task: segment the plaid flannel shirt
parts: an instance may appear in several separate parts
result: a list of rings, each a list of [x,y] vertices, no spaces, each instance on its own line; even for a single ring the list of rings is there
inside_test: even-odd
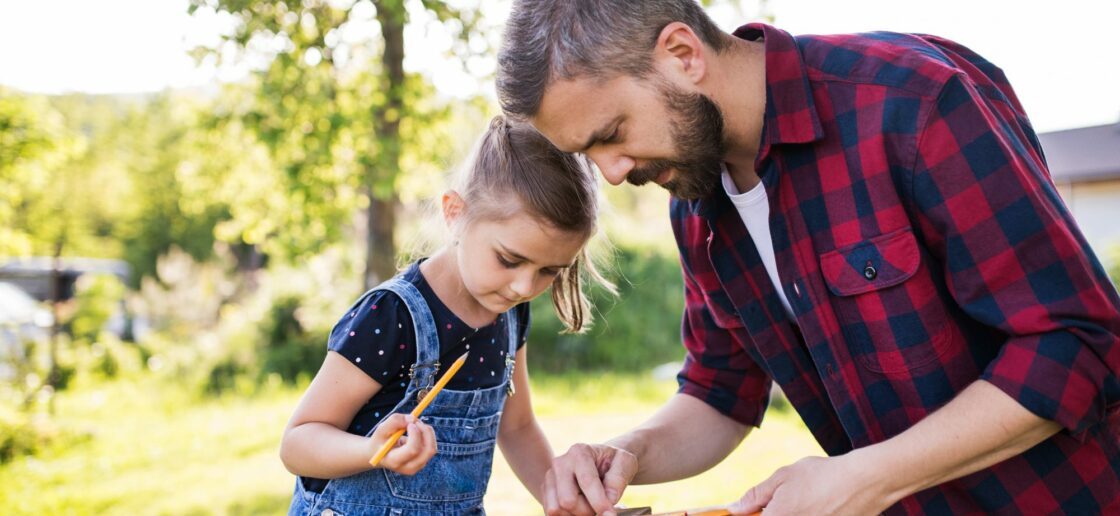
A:
[[[735,32],[740,39],[764,39],[767,89],[766,113],[756,166],[770,200],[770,228],[782,287],[797,320],[791,324],[739,215],[722,189],[700,201],[672,200],[671,215],[684,271],[686,304],[681,331],[688,356],[679,375],[680,392],[697,397],[737,421],[758,426],[766,407],[771,381],[777,382],[826,452],[833,456],[894,437],[943,405],[978,378],[992,383],[1033,413],[1062,424],[1063,431],[1015,458],[904,499],[887,512],[936,514],[989,513],[1096,513],[1120,511],[1120,382],[1120,299],[1055,190],[1034,132],[1002,71],[965,47],[938,37],[889,33],[797,37],[763,24],[750,24]]]

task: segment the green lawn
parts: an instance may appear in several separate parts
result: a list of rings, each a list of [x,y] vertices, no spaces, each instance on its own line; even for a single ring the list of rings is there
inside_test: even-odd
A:
[[[163,384],[151,380],[140,383],[117,383],[59,396],[56,421],[69,435],[80,435],[64,449],[50,450],[37,457],[20,459],[0,469],[0,502],[5,514],[279,514],[286,511],[293,479],[278,460],[277,449],[282,429],[301,392],[285,388],[257,398],[197,401]],[[675,390],[674,382],[624,376],[596,375],[535,380],[534,397],[541,422],[558,454],[574,443],[599,441],[624,431],[650,415]],[[622,499],[629,506],[650,505],[663,510],[709,505],[733,500],[776,468],[808,454],[821,452],[794,413],[772,410],[764,424],[722,464],[700,476],[666,486],[633,486]],[[488,512],[496,516],[539,514],[539,508],[499,457],[486,501]],[[703,438],[703,428],[696,428],[697,438]]]

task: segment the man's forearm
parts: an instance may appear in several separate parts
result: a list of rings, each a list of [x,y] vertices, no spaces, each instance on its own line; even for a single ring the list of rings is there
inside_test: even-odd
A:
[[[886,496],[891,504],[911,494],[972,473],[1006,460],[1025,451],[1059,431],[1061,427],[1055,422],[1043,419],[1030,412],[1013,399],[988,382],[977,380],[949,403],[906,431],[882,443],[851,452],[860,461],[879,473]]]
[[[709,469],[730,454],[749,432],[750,427],[739,423],[725,416],[703,402],[689,395],[677,394],[661,409],[648,420],[630,432],[611,440],[607,444],[633,453],[637,458],[639,470],[631,484],[646,484],[666,482],[690,477]]]

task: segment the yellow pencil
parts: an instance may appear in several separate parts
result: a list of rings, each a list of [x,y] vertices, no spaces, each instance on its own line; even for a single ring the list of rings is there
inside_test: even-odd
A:
[[[415,418],[419,418],[422,412],[462,366],[469,354],[469,350],[456,360],[428,393],[424,396],[416,407],[412,410],[411,415]],[[390,437],[370,460],[370,465],[376,467],[380,462],[395,445],[400,438],[404,435],[406,429],[401,429],[394,433]]]

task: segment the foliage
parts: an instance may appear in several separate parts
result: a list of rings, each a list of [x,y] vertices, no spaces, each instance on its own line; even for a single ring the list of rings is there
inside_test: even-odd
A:
[[[126,112],[113,129],[116,151],[127,171],[132,193],[129,211],[121,222],[118,234],[124,247],[123,256],[131,266],[137,287],[141,278],[155,276],[158,258],[176,249],[199,261],[212,260],[218,225],[230,219],[235,204],[240,200],[268,206],[257,201],[257,197],[238,199],[234,191],[243,185],[244,174],[237,174],[253,164],[252,171],[260,174],[257,195],[266,197],[269,190],[259,186],[268,180],[268,166],[254,161],[253,145],[234,131],[214,131],[202,126],[199,119],[210,106],[206,103],[169,94],[153,98],[144,108]],[[235,238],[225,240],[235,245],[241,241]],[[224,175],[227,182],[218,181]]]
[[[1110,254],[1112,259],[1113,264],[1111,268],[1110,275],[1113,282],[1117,289],[1120,290],[1120,243],[1116,243],[1111,248]]]
[[[25,201],[25,186],[33,181],[35,164],[40,157],[51,150],[53,146],[49,117],[54,114],[45,109],[45,102],[41,99],[30,99],[0,86],[0,255],[24,255],[30,253],[32,235],[24,228],[18,226],[19,212]]]
[[[74,299],[74,309],[67,324],[71,337],[77,342],[89,345],[97,341],[101,333],[114,315],[120,317],[125,291],[125,287],[116,276],[109,274],[85,274],[78,279]]]
[[[680,360],[683,354],[680,342],[680,316],[683,305],[683,293],[679,266],[676,258],[647,248],[620,247],[616,253],[616,263],[609,275],[619,287],[619,296],[615,298],[600,288],[591,289],[592,300],[598,312],[594,327],[583,335],[556,335],[562,327],[556,318],[548,296],[540,296],[532,305],[533,326],[530,331],[530,363],[532,369],[554,372],[579,370],[584,371],[604,370],[635,371],[670,361]]]
[[[469,39],[479,18],[473,9],[460,9],[432,0],[410,3],[393,0],[327,2],[278,0],[251,2],[240,0],[191,0],[189,12],[198,16],[220,13],[237,20],[219,46],[197,49],[198,58],[257,63],[251,86],[253,93],[240,102],[222,106],[211,121],[216,128],[229,123],[244,125],[265,147],[275,169],[281,172],[279,184],[289,210],[264,212],[245,210],[234,214],[236,228],[271,227],[274,231],[241,234],[247,244],[269,243],[268,255],[291,261],[315,254],[342,239],[355,211],[365,207],[367,259],[365,285],[393,274],[398,177],[402,168],[413,163],[430,164],[446,159],[447,146],[425,145],[430,141],[422,135],[436,129],[447,120],[447,107],[434,101],[434,89],[417,74],[404,72],[404,30],[411,17],[434,17],[445,24],[450,34]],[[262,223],[261,216],[274,219],[274,224]],[[419,173],[422,167],[410,167],[410,173]]]
[[[277,373],[285,382],[294,383],[301,375],[308,376],[314,372],[322,361],[327,334],[305,328],[297,314],[301,307],[301,299],[295,296],[286,296],[276,300],[262,326],[262,338],[259,356],[263,359],[262,372],[266,374]]]
[[[41,453],[53,444],[59,443],[61,435],[60,430],[44,418],[33,418],[23,413],[0,410],[0,465],[7,464],[20,457]]]

